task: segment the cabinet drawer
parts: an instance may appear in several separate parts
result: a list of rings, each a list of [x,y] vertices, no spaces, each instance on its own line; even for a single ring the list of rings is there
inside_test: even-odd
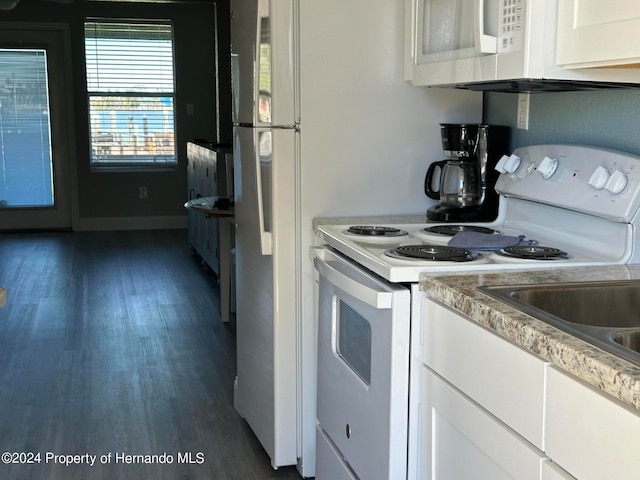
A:
[[[640,417],[637,411],[550,365],[548,369],[547,410],[545,425],[545,438],[546,452],[553,460],[570,474],[581,480],[598,480],[606,478],[624,480],[638,479],[640,468]]]
[[[423,306],[423,362],[541,450],[543,439],[543,414],[545,371],[545,362],[486,329],[457,312],[429,299],[425,299]]]

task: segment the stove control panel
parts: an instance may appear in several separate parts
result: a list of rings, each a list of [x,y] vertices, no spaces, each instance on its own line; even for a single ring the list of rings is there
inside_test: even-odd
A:
[[[621,222],[630,222],[640,207],[640,157],[621,152],[591,147],[571,145],[537,145],[516,149],[512,155],[503,157],[496,167],[501,173],[495,187],[497,192],[502,195],[530,200]]]

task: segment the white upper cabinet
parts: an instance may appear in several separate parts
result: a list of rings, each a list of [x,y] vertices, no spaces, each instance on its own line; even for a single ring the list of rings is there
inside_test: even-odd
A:
[[[568,68],[596,67],[640,64],[640,2],[633,0],[562,0],[558,6],[558,26],[557,63]]]
[[[567,89],[567,82],[573,82],[572,88],[584,88],[585,82],[598,82],[597,88],[608,87],[610,83],[640,84],[640,0],[405,0],[406,15],[405,62],[405,79],[416,86],[453,86],[496,91],[513,91],[516,80],[519,91],[553,90],[560,91]]]

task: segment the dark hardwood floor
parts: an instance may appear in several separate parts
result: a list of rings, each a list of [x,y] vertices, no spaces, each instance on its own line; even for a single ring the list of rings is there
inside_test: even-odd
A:
[[[6,463],[6,453],[0,466],[0,480],[95,479],[244,479],[300,479],[294,466],[273,471],[268,458],[248,426],[233,409],[233,383],[235,372],[235,333],[233,325],[223,325],[219,319],[219,298],[217,285],[187,248],[186,231],[144,231],[134,232],[33,233],[0,235],[0,285],[8,289],[8,304],[0,310],[0,451],[40,455],[39,459],[12,455],[17,462],[36,459],[36,463]],[[125,455],[155,455],[159,457],[135,457],[156,463],[126,463]],[[52,455],[75,455],[79,464],[63,465],[64,458]]]

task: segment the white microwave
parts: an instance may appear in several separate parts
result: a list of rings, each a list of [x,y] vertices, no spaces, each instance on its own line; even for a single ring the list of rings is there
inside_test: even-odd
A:
[[[564,18],[558,11],[559,0],[405,0],[406,12],[405,53],[405,79],[418,86],[453,86],[480,90],[503,91],[571,90],[610,87],[640,87],[640,68],[576,68],[572,65],[557,65],[558,41],[575,35],[575,22],[573,16],[585,4],[593,4],[593,9],[603,8],[601,0],[590,0],[579,2],[572,0],[561,0]],[[618,17],[626,23],[625,12],[619,12]],[[582,34],[590,32],[582,28]],[[631,39],[637,45],[639,39]]]

